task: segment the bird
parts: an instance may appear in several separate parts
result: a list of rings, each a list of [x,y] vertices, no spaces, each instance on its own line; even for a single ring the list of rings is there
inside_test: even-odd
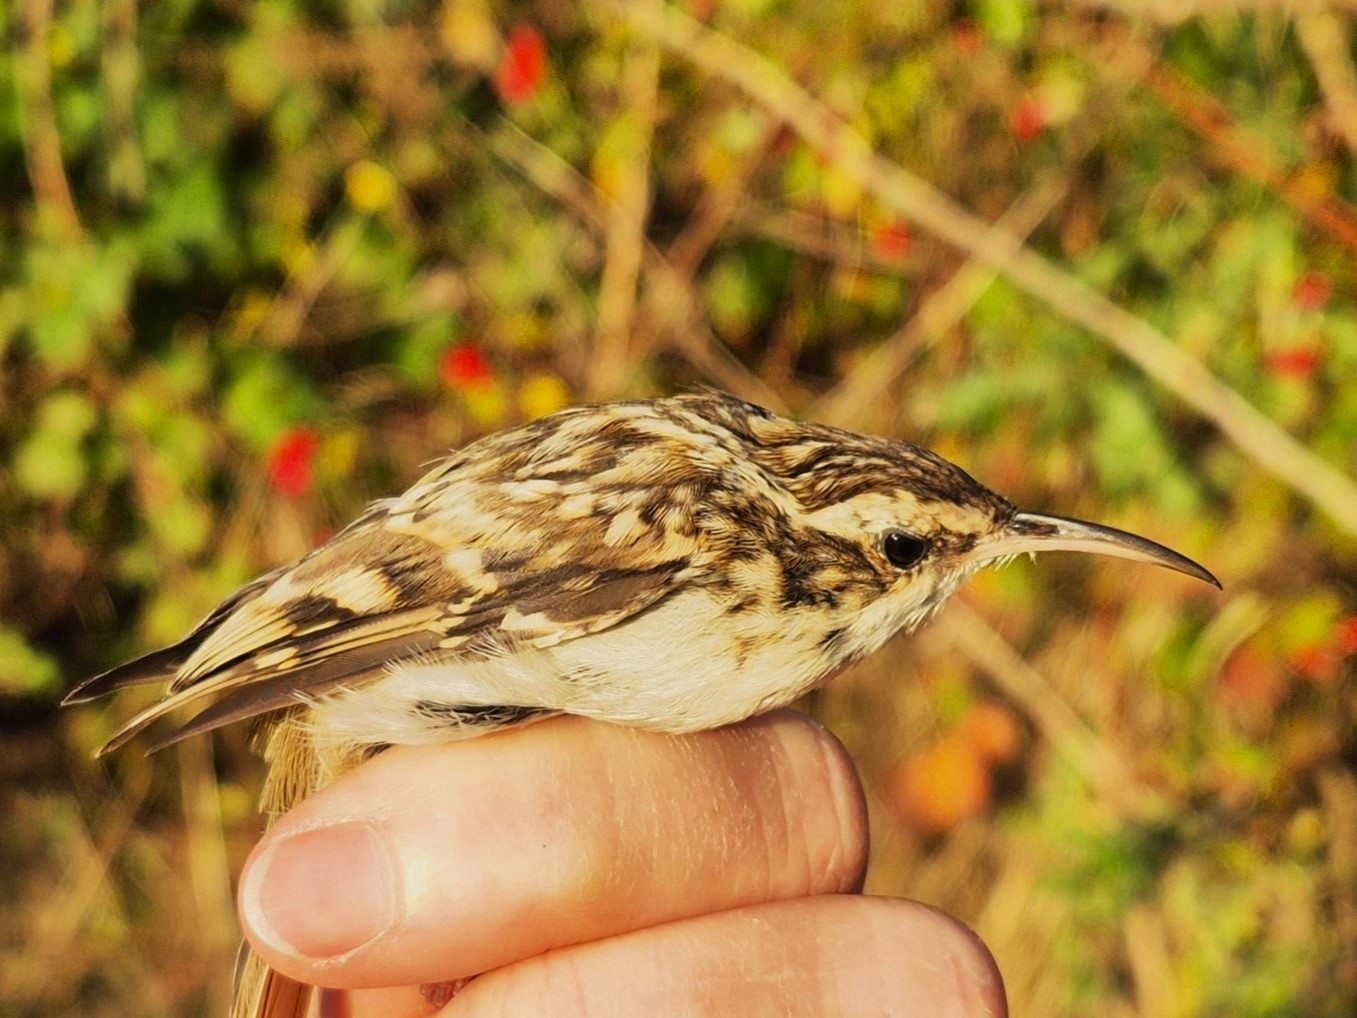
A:
[[[64,704],[82,703],[141,682],[166,682],[164,695],[122,725],[99,753],[115,751],[182,708],[200,708],[188,721],[150,741],[148,752],[233,722],[253,721],[255,743],[268,765],[259,809],[272,819],[385,747],[460,740],[566,713],[674,734],[715,728],[784,706],[932,615],[976,571],[1026,553],[1073,549],[1162,566],[1220,587],[1203,565],[1141,536],[1089,522],[1020,510],[954,464],[921,446],[789,418],[719,391],[705,389],[662,398],[575,406],[480,439],[448,454],[401,494],[377,501],[315,550],[240,587],[177,642],[88,679],[67,694]],[[249,956],[235,987],[234,1018],[305,1015],[311,991]]]

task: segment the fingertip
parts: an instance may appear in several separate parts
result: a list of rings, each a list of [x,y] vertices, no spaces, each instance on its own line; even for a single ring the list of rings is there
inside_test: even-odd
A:
[[[336,960],[379,938],[397,923],[401,911],[398,872],[393,853],[377,825],[361,822],[346,822],[267,837],[248,860],[241,878],[238,912],[248,937],[264,955],[311,964]]]
[[[789,760],[797,762],[798,773],[784,785],[791,794],[800,794],[807,785],[820,786],[819,800],[826,806],[822,813],[820,872],[830,876],[825,885],[808,887],[806,893],[823,893],[829,891],[854,892],[862,888],[869,859],[870,836],[867,800],[855,764],[844,745],[830,730],[805,714],[788,710],[775,713],[770,719],[777,727]]]
[[[938,991],[941,997],[950,991],[953,1014],[967,1018],[1006,1018],[1008,1012],[1006,992],[1001,971],[990,949],[973,929],[940,909],[917,902],[899,901],[891,904],[916,914],[910,918],[922,942],[936,944],[937,955],[941,963]]]

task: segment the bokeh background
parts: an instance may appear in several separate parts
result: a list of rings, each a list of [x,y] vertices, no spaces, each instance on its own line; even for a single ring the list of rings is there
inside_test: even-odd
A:
[[[869,890],[931,901],[974,925],[998,956],[1018,1015],[1349,1015],[1357,1011],[1357,599],[1357,208],[1357,88],[1350,3],[759,0],[603,3],[377,0],[14,0],[0,14],[0,663],[0,1014],[187,1015],[220,1013],[235,940],[231,879],[259,828],[251,810],[260,770],[237,729],[147,758],[133,749],[95,764],[90,753],[150,693],[64,713],[56,702],[71,682],[177,635],[242,580],[312,547],[373,497],[397,490],[446,447],[582,399],[657,394],[706,383],[812,418],[930,444],[1024,506],[1091,518],[1152,535],[1214,568],[1224,593],[1163,571],[1057,555],[982,575],[927,632],[895,642],[807,705],[847,742],[870,790],[875,847]]]

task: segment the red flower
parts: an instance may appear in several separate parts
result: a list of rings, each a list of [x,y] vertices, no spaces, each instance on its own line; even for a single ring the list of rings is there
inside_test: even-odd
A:
[[[1256,714],[1265,714],[1275,710],[1288,691],[1290,682],[1279,662],[1258,640],[1243,643],[1229,658],[1220,672],[1218,690],[1225,700]]]
[[[970,56],[977,52],[984,45],[984,35],[977,22],[970,18],[963,18],[952,26],[951,35],[952,45],[961,56]]]
[[[902,259],[908,251],[912,239],[908,224],[901,220],[875,228],[871,233],[871,241],[877,255],[883,259],[891,261]]]
[[[1324,307],[1332,296],[1332,284],[1323,273],[1314,270],[1304,273],[1296,283],[1292,292],[1292,302],[1303,311],[1315,311]]]
[[[1334,641],[1336,645],[1344,654],[1349,655],[1357,654],[1357,615],[1352,615],[1340,621],[1335,628],[1335,636]]]
[[[1289,349],[1271,352],[1264,357],[1264,366],[1269,373],[1279,377],[1306,378],[1312,376],[1319,367],[1322,359],[1319,349],[1313,347],[1297,347]]]
[[[470,344],[464,344],[448,349],[441,358],[439,365],[439,375],[444,384],[452,388],[465,389],[487,388],[494,380],[493,369],[479,348]]]
[[[1029,95],[1020,99],[1010,112],[1010,128],[1017,141],[1025,143],[1033,140],[1041,134],[1046,126],[1046,112],[1042,103],[1036,98]]]
[[[540,33],[532,26],[517,26],[509,35],[496,75],[496,88],[504,102],[511,104],[520,104],[530,100],[539,90],[546,76],[546,45]]]
[[[319,436],[310,426],[298,425],[286,429],[277,439],[268,454],[268,475],[273,486],[284,495],[295,499],[305,495],[311,487],[313,461],[319,445]]]
[[[1303,678],[1320,683],[1327,683],[1336,676],[1339,668],[1340,658],[1335,648],[1321,645],[1311,645],[1294,650],[1290,656],[1290,664]]]

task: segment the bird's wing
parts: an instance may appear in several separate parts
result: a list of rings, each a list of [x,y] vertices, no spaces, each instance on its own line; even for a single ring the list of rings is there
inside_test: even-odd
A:
[[[129,720],[102,750],[109,753],[184,703],[211,704],[154,749],[194,733],[275,710],[379,677],[389,664],[405,659],[450,659],[505,642],[545,647],[605,629],[649,607],[686,581],[702,553],[703,539],[692,519],[694,499],[649,515],[623,497],[568,499],[581,493],[546,484],[506,505],[504,493],[480,483],[461,500],[443,483],[440,498],[412,501],[420,486],[401,499],[383,503],[294,565],[256,581],[233,595],[180,643],[88,681],[71,694],[71,700],[87,699],[132,683],[171,677],[167,696]]]

